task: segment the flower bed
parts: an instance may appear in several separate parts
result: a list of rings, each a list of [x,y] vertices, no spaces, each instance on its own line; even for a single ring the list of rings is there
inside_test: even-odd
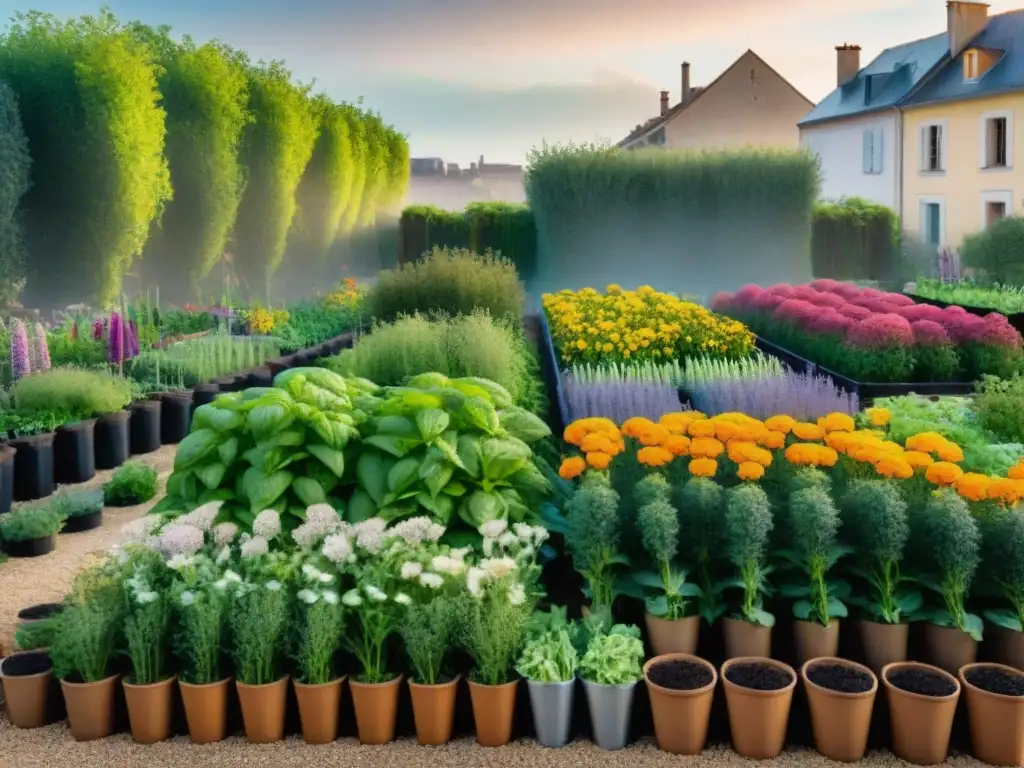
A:
[[[718,294],[713,307],[743,320],[754,329],[772,352],[792,354],[791,362],[818,365],[841,378],[842,383],[862,389],[860,383],[883,384],[938,384],[949,385],[974,380],[985,374],[1007,375],[1021,367],[1021,336],[1002,315],[992,313],[981,319],[958,307],[941,308],[915,303],[907,296],[822,279],[805,286],[776,285],[766,289],[747,285],[734,294]],[[902,393],[875,391],[872,396]]]
[[[1006,315],[1011,324],[1020,331],[1024,324],[1024,291],[1017,287],[994,284],[989,285],[979,284],[966,280],[951,282],[933,279],[919,279],[907,295],[918,302],[932,304],[941,308],[949,306],[961,306],[971,314],[984,316],[992,312],[999,312]]]

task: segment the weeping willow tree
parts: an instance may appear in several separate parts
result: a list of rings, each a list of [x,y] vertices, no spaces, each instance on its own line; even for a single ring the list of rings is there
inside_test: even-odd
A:
[[[396,213],[403,204],[409,183],[411,170],[409,145],[405,136],[393,129],[388,129],[387,135],[388,155],[387,180],[380,200],[381,208],[385,209],[391,213]]]
[[[188,36],[178,42],[171,39],[169,27],[153,28],[137,23],[130,25],[131,31],[154,51],[164,71],[158,81],[167,115],[166,154],[175,195],[163,217],[161,226],[155,230],[143,256],[144,275],[160,285],[164,296],[181,302],[198,295],[202,281],[222,257],[236,217],[243,190],[243,174],[238,158],[242,133],[251,118],[248,108],[248,81],[243,59],[237,53],[216,41],[197,46]]]
[[[24,285],[25,254],[20,221],[19,204],[28,187],[31,163],[28,147],[28,141],[23,129],[15,93],[0,80],[0,302],[6,304],[16,299]]]
[[[365,162],[366,168],[366,178],[359,212],[356,223],[358,227],[365,228],[374,226],[382,195],[387,187],[389,179],[389,153],[388,130],[378,115],[366,112],[363,118],[366,131],[367,155]]]
[[[246,174],[246,186],[236,220],[234,239],[235,269],[244,282],[250,295],[269,296],[271,278],[284,258],[289,230],[296,212],[296,191],[314,149],[320,124],[308,97],[309,87],[293,83],[289,73],[279,61],[248,67],[248,107],[254,118],[243,134],[241,158]]]
[[[343,214],[337,234],[346,235],[352,232],[358,221],[367,180],[367,159],[368,155],[367,134],[362,112],[355,105],[343,104],[340,109],[348,125],[353,165],[353,174],[351,191],[348,202]]]
[[[32,157],[31,187],[22,199],[28,252],[27,297],[38,305],[59,305],[90,299],[106,305],[120,293],[123,276],[146,243],[150,227],[171,195],[170,177],[164,153],[165,120],[157,85],[160,70],[147,47],[125,29],[105,10],[99,16],[60,21],[52,15],[35,12],[17,15],[0,38],[0,75],[16,93]]]

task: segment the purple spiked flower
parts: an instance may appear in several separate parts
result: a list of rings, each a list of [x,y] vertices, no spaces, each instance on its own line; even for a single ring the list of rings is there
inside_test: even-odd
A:
[[[22,321],[16,318],[13,322],[10,337],[11,359],[14,378],[19,379],[31,373],[31,368],[29,356],[29,345],[26,330]]]
[[[124,358],[124,346],[122,336],[122,320],[120,314],[116,311],[111,313],[109,327],[108,350],[108,359],[110,363],[115,364],[122,363]]]
[[[33,345],[35,354],[34,359],[36,370],[41,371],[45,371],[51,369],[51,361],[48,346],[46,332],[42,324],[37,322],[34,328],[34,332]]]

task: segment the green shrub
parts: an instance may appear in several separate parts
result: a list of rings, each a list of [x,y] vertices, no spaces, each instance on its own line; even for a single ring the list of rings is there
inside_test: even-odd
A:
[[[21,224],[18,208],[21,199],[29,187],[29,178],[31,163],[27,139],[23,128],[16,95],[6,84],[0,81],[0,165],[5,171],[0,177],[0,301],[6,303],[16,299],[24,283],[25,256]]]
[[[157,494],[157,473],[151,467],[138,461],[129,461],[121,466],[103,487],[104,501],[107,506],[118,507],[134,506],[149,501]]]
[[[47,537],[58,532],[63,526],[66,519],[61,510],[54,505],[46,505],[37,507],[21,507],[0,518],[0,539],[7,541],[25,541]]]
[[[88,370],[72,368],[55,368],[50,370],[24,377],[15,384],[12,391],[14,403],[17,411],[24,414],[44,413],[59,410],[67,414],[70,422],[118,412],[129,404],[132,396],[131,382],[106,371]]]
[[[104,493],[102,489],[92,490],[63,490],[50,500],[49,505],[56,509],[64,518],[81,517],[87,516],[101,511],[104,505]]]
[[[960,249],[961,262],[964,267],[976,269],[983,273],[986,279],[1003,284],[1020,285],[1024,284],[1024,217],[1012,216],[998,221],[984,230],[966,237]]]
[[[404,314],[441,312],[451,315],[468,315],[478,308],[487,310],[494,318],[521,317],[525,295],[514,267],[509,261],[488,253],[482,255],[463,249],[435,248],[429,255],[419,261],[381,272],[375,286],[368,292],[366,300],[369,314],[378,321],[391,321]]]
[[[428,372],[438,372],[453,378],[478,377],[491,380],[506,388],[517,402],[524,391],[525,366],[516,334],[501,322],[496,322],[482,310],[468,315],[431,320],[421,315],[401,318],[391,323],[377,325],[372,333],[361,338],[353,349],[344,351],[329,367],[341,374],[362,377],[383,386],[399,386],[409,377]]]
[[[1009,379],[1000,379],[994,376],[985,376],[977,385],[976,395],[972,402],[972,407],[982,428],[988,430],[1005,442],[1024,443],[1024,410],[1021,405],[1024,401],[1024,377],[1019,374]]]
[[[811,253],[814,277],[842,280],[896,280],[900,272],[896,237],[898,222],[895,212],[891,209],[862,198],[856,197],[817,203],[814,207]]]

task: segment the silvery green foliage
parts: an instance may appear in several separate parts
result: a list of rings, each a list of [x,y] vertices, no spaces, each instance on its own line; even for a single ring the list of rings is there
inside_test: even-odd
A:
[[[603,476],[589,475],[566,504],[565,513],[569,529],[566,540],[575,567],[579,572],[591,571],[603,565],[608,551],[618,552],[620,540],[620,530],[618,509],[620,497]]]
[[[826,473],[816,468],[802,467],[796,471],[790,479],[789,486],[789,490],[791,494],[807,489],[819,489],[827,493],[831,491],[832,485],[832,480]]]
[[[563,384],[567,408],[567,422],[590,417],[607,417],[619,424],[632,417],[643,417],[655,421],[666,413],[683,410],[676,387],[667,383],[630,380],[613,380],[590,382],[579,381],[571,372],[563,375]]]
[[[839,514],[828,491],[820,487],[808,487],[791,494],[789,504],[789,522],[791,526],[791,535],[796,549],[805,560],[816,558],[828,558],[835,548],[840,524]]]
[[[844,535],[861,555],[882,562],[900,562],[909,536],[907,517],[907,505],[894,484],[881,480],[852,480],[840,501],[841,513]]]
[[[839,412],[854,415],[860,410],[857,396],[843,391],[835,386],[830,378],[809,373],[798,373],[788,371],[752,377],[700,381],[684,387],[694,408],[711,416],[729,412],[741,412],[759,419],[764,419],[783,412],[801,421],[813,421],[832,412]]]
[[[727,538],[727,552],[729,560],[739,568],[750,562],[760,562],[765,556],[769,535],[773,526],[770,502],[766,494],[758,485],[747,483],[728,490],[725,495],[725,526]]]
[[[657,475],[653,475],[641,482],[645,483],[649,480],[660,479],[664,486],[662,493],[655,494],[638,508],[637,522],[641,535],[644,548],[650,557],[658,564],[672,562],[677,554],[680,529],[677,512],[668,499],[669,489],[663,478]]]
[[[944,489],[930,499],[923,510],[923,518],[927,533],[927,544],[931,560],[939,578],[955,575],[962,582],[964,590],[968,588],[980,562],[980,535],[979,530],[966,502],[952,490]]]
[[[724,489],[714,481],[707,478],[691,478],[674,493],[675,507],[678,513],[681,529],[688,533],[681,541],[684,559],[695,562],[704,559],[703,552],[712,557],[719,555],[724,540],[722,518],[724,510]]]
[[[981,521],[984,576],[996,581],[1006,589],[1024,596],[1024,515],[1017,508],[989,514]]]

